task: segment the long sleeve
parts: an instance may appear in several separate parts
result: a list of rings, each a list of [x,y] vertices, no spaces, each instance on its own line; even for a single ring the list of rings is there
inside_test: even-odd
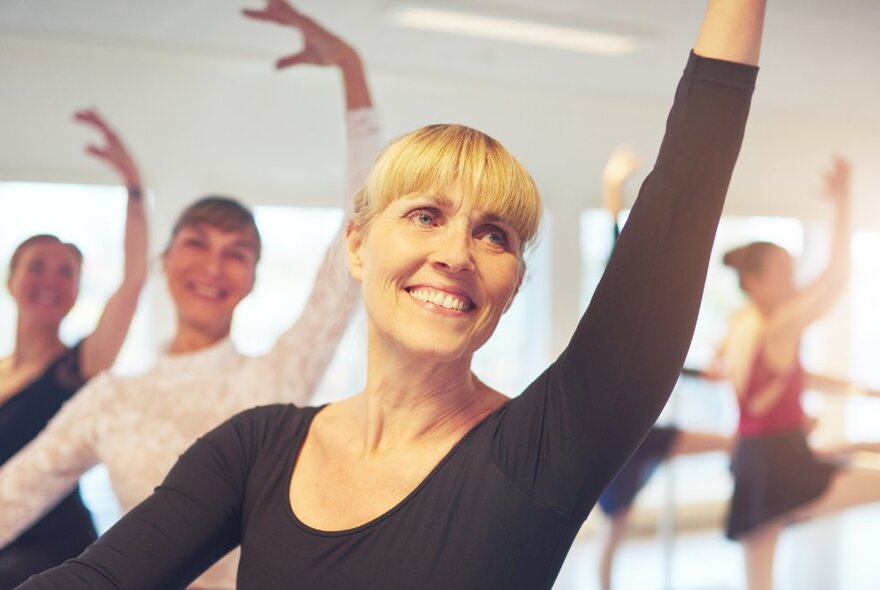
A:
[[[261,403],[292,403],[303,406],[308,403],[333,356],[335,350],[359,302],[359,284],[353,280],[348,271],[345,259],[344,222],[327,251],[315,279],[312,290],[301,315],[291,327],[281,336],[268,354],[256,360],[261,366],[262,375],[271,377],[275,382],[261,390],[267,396]],[[346,210],[353,194],[361,188],[380,148],[380,137],[376,114],[372,109],[364,108],[346,113],[347,139],[347,183]]]
[[[95,445],[95,430],[97,421],[105,416],[107,411],[106,401],[114,396],[114,379],[103,373],[92,380],[71,398],[34,439],[0,467],[0,547],[10,543],[48,512],[75,487],[80,476],[99,461]]]
[[[33,578],[19,588],[23,590],[45,589],[70,590],[169,590],[184,588],[210,565],[239,544],[242,524],[242,507],[251,466],[259,455],[262,443],[272,436],[283,416],[275,407],[264,407],[239,414],[200,438],[180,458],[154,493],[127,514],[79,557]]]
[[[496,439],[496,462],[518,486],[533,497],[576,519],[584,519],[601,491],[637,447],[664,406],[676,382],[690,344],[699,307],[712,244],[728,186],[741,145],[757,68],[691,55],[667,121],[666,131],[655,166],[645,181],[598,287],[570,342],[555,363],[506,408]]]

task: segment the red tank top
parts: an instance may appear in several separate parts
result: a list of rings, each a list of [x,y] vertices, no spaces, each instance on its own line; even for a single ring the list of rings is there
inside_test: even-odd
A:
[[[743,395],[739,397],[740,415],[738,434],[742,436],[755,436],[803,429],[804,415],[799,401],[805,384],[805,372],[798,359],[786,373],[776,373],[768,366],[762,347],[758,350]],[[747,409],[750,401],[760,393],[768,384],[777,379],[782,381],[782,392],[776,405],[763,415],[750,414]]]

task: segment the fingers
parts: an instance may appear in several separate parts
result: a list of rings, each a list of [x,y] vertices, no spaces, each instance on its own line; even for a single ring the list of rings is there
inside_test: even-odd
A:
[[[85,147],[85,152],[99,159],[108,160],[110,156],[108,150],[94,144],[90,144]]]
[[[259,20],[273,22],[279,22],[276,17],[263,10],[243,9],[242,8],[241,12],[244,16],[255,20]]]
[[[824,190],[827,195],[836,201],[843,202],[849,198],[850,172],[850,165],[847,159],[839,156],[835,156],[829,169],[823,174]]]
[[[277,69],[282,69],[302,64],[309,64],[316,63],[308,56],[307,52],[304,51],[299,53],[284,57],[277,60],[275,65]]]
[[[242,9],[241,12],[245,17],[284,25],[301,26],[307,23],[308,19],[297,10],[293,6],[282,0],[267,0],[266,6],[262,9]]]

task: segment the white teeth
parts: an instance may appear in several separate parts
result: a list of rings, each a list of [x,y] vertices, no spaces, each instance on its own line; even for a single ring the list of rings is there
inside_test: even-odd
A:
[[[201,285],[192,285],[191,290],[196,294],[203,297],[212,298],[216,299],[221,297],[223,293],[221,289],[215,288],[209,286]]]
[[[38,304],[49,305],[53,305],[57,303],[59,299],[58,294],[52,291],[38,291],[35,296],[35,300]]]
[[[410,291],[411,296],[418,300],[440,306],[444,308],[459,311],[464,311],[468,310],[472,307],[472,303],[468,300],[454,295],[428,288],[418,288]]]

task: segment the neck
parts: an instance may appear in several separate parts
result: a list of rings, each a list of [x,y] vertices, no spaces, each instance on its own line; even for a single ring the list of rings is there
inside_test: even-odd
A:
[[[40,363],[53,358],[65,348],[58,335],[59,323],[44,323],[26,320],[19,316],[17,323],[16,340],[15,348],[12,357],[13,367],[36,362]]]
[[[181,354],[198,351],[209,347],[226,338],[229,334],[229,329],[214,332],[200,329],[182,324],[178,323],[177,330],[169,348],[169,353],[174,354]]]
[[[398,352],[394,353],[371,345],[368,351],[368,367],[367,384],[362,394],[353,399],[359,404],[358,413],[362,418],[364,443],[366,451],[377,451],[403,443],[428,442],[440,440],[450,436],[460,437],[475,424],[506,401],[506,397],[482,383],[470,370],[471,356],[446,362],[435,361]]]

